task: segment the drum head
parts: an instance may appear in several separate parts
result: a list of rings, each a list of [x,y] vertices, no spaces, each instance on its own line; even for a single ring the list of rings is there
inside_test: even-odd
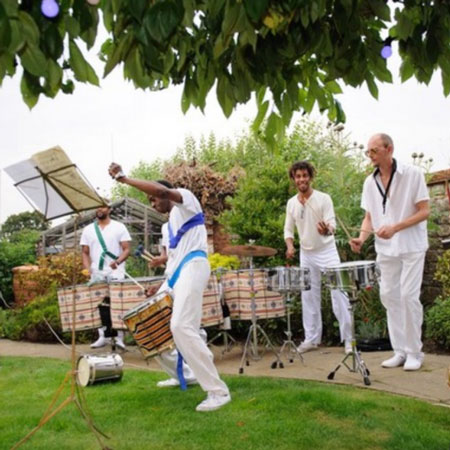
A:
[[[77,366],[77,384],[84,387],[88,385],[90,380],[90,371],[91,367],[89,363],[88,357],[84,356],[83,356],[79,358]]]

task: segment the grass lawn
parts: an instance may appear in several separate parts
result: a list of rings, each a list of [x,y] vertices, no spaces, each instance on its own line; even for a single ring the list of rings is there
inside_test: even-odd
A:
[[[295,380],[233,376],[224,377],[231,390],[233,401],[218,411],[207,413],[194,412],[195,406],[206,397],[199,386],[190,387],[186,393],[176,389],[158,389],[155,385],[156,381],[166,378],[164,374],[125,368],[123,379],[116,383],[97,384],[84,389],[89,408],[98,427],[112,438],[104,442],[114,450],[168,449],[246,449],[309,449],[399,449],[446,449],[450,449],[450,409],[433,405],[417,400],[356,388]],[[9,449],[36,426],[69,368],[69,362],[46,358],[0,357],[0,449]],[[90,431],[73,403],[58,414],[21,447],[25,449],[72,449],[83,450],[100,448],[94,436]],[[67,398],[67,388],[61,398]]]

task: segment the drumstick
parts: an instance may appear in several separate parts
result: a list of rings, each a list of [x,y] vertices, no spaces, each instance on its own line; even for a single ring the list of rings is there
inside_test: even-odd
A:
[[[145,292],[146,288],[142,285],[134,278],[125,271],[124,270],[124,274],[133,282],[141,289]]]
[[[143,251],[143,255],[144,253],[147,257],[151,258],[155,258],[154,257],[151,253],[144,249]]]
[[[145,255],[141,254],[140,257],[149,262],[152,262],[153,258],[151,258]]]
[[[335,216],[340,225],[344,231],[348,239],[351,240],[352,238],[350,234],[344,224],[341,220],[337,214],[335,214]]]

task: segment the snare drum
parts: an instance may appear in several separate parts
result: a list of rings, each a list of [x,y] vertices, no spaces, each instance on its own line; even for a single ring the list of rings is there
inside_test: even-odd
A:
[[[75,331],[94,329],[101,327],[101,321],[98,306],[105,297],[109,296],[109,288],[107,283],[96,283],[91,284],[76,285],[75,288],[71,286],[62,288],[57,291],[59,309],[62,327],[62,332],[71,331],[72,327],[72,310],[73,300],[75,300]]]
[[[354,261],[340,264],[336,266],[326,268],[324,272],[326,279],[325,285],[331,289],[339,289],[343,291],[354,291],[362,289],[370,290],[378,281],[379,277],[379,270],[375,261]]]
[[[296,267],[287,267],[279,266],[272,269],[268,269],[268,286],[269,290],[277,291],[281,293],[296,292],[303,290],[308,290],[311,288],[310,277],[310,273],[308,268]]]
[[[144,292],[134,281],[126,280],[111,281],[109,286],[111,303],[110,311],[111,315],[112,327],[115,329],[125,329],[127,328],[122,319],[124,314],[143,303],[147,299]],[[165,277],[141,277],[136,280],[146,289],[152,286],[161,284]]]
[[[79,358],[77,364],[77,374],[76,376],[77,384],[81,386],[85,386],[94,384],[98,382],[107,381],[119,381],[122,377],[123,361],[119,354],[109,354],[107,355],[84,355]]]
[[[250,270],[238,270],[224,273],[221,278],[223,289],[224,299],[229,308],[231,319],[248,320],[252,320],[252,294]],[[284,302],[279,292],[270,291],[267,287],[267,270],[263,269],[253,269],[253,286],[256,318],[261,319],[283,317],[286,312]]]
[[[173,306],[173,301],[169,291],[163,291],[151,297],[143,303],[127,312],[123,317],[123,320],[133,336],[143,355],[147,359],[158,355],[167,350],[175,348],[175,346],[170,329],[170,323]]]

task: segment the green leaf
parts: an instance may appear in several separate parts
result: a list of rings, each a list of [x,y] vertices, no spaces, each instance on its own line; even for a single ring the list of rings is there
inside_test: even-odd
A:
[[[368,74],[367,78],[366,76],[366,83],[371,94],[375,99],[378,99],[378,88],[376,84],[372,75],[371,74]]]
[[[217,97],[220,105],[225,116],[228,118],[231,114],[233,110],[235,103],[233,98],[230,98],[230,94],[232,93],[232,87],[226,75],[219,76],[217,87]]]
[[[45,57],[41,50],[36,46],[28,44],[20,56],[23,67],[31,74],[37,76],[46,76],[46,68],[47,62]]]
[[[48,75],[47,79],[50,87],[53,90],[58,90],[62,80],[62,75],[63,73],[61,68],[56,62],[51,59],[47,59],[48,67]]]
[[[66,28],[71,39],[74,39],[78,37],[80,33],[80,26],[79,22],[73,17],[68,15],[66,17],[65,15],[65,20]]]
[[[367,2],[367,3],[377,17],[378,17],[382,20],[390,22],[390,10],[388,4],[383,0],[371,0]]]
[[[63,83],[62,82],[61,89],[65,94],[72,94],[74,90],[75,87],[73,81],[71,80],[67,80],[67,82]]]
[[[144,18],[144,26],[151,38],[160,43],[164,43],[174,32],[183,19],[184,12],[182,4],[179,0],[164,0],[166,1],[156,3],[149,9]]]
[[[336,81],[332,80],[333,81],[326,82],[324,86],[326,90],[334,94],[338,94],[342,93],[342,90],[340,86]]]
[[[69,44],[69,55],[70,53],[69,63],[73,71],[75,78],[79,81],[84,82],[88,82],[95,85],[99,84],[97,75],[89,63],[85,59],[82,53],[74,41],[70,39]]]
[[[404,82],[413,76],[414,72],[414,68],[411,62],[408,58],[403,59],[399,72],[400,70],[400,73],[401,81]]]
[[[181,102],[181,107],[183,114],[186,114],[191,104],[189,99],[186,94],[185,89],[183,91]]]
[[[411,36],[413,32],[415,27],[414,23],[410,20],[407,14],[399,12],[396,16],[397,20],[397,23],[395,27],[397,35],[398,35],[399,39],[404,40],[405,40]]]
[[[148,4],[148,0],[133,0],[127,2],[127,6],[128,10],[134,19],[140,23],[142,22],[143,16]]]
[[[45,31],[43,35],[43,46],[45,50],[47,55],[49,55],[52,59],[56,60],[62,55],[64,47],[63,46],[63,41],[56,26],[52,23]]]
[[[345,123],[346,120],[346,116],[341,104],[338,100],[335,100],[336,114],[336,122],[339,123]]]
[[[258,111],[256,116],[251,126],[252,130],[255,132],[259,131],[261,124],[263,121],[266,115],[269,106],[269,102],[268,101],[264,101],[263,103],[258,105]]]
[[[22,49],[25,44],[24,36],[22,32],[22,28],[19,21],[15,19],[9,21],[11,31],[11,35],[10,44],[8,50],[12,53],[18,53]]]
[[[23,28],[23,32],[25,39],[27,43],[32,44],[38,45],[40,37],[40,33],[39,29],[34,20],[29,14],[23,11],[19,11],[19,19],[21,24]]]
[[[147,87],[149,83],[149,79],[145,76],[144,69],[140,53],[136,46],[131,49],[127,58],[125,64],[124,70],[127,77],[131,78],[136,86],[143,88]]]
[[[122,61],[126,59],[129,51],[132,44],[133,38],[131,33],[121,36],[118,43],[113,44],[112,54],[108,55],[107,62],[104,69],[104,77],[106,77],[120,61]]]
[[[0,50],[6,49],[10,46],[11,40],[11,28],[9,19],[1,3],[0,4]]]
[[[31,110],[35,106],[38,100],[41,90],[40,86],[37,79],[24,72],[21,81],[20,87],[23,100]]]
[[[308,9],[306,5],[305,5],[301,8],[300,12],[300,16],[301,22],[304,28],[307,28],[309,24],[309,13]]]
[[[267,10],[268,5],[269,1],[267,0],[243,0],[245,10],[249,18],[254,22],[258,22],[262,16]]]
[[[448,97],[450,93],[450,76],[447,74],[443,72],[441,74],[442,78],[443,90],[443,92],[446,97]]]

